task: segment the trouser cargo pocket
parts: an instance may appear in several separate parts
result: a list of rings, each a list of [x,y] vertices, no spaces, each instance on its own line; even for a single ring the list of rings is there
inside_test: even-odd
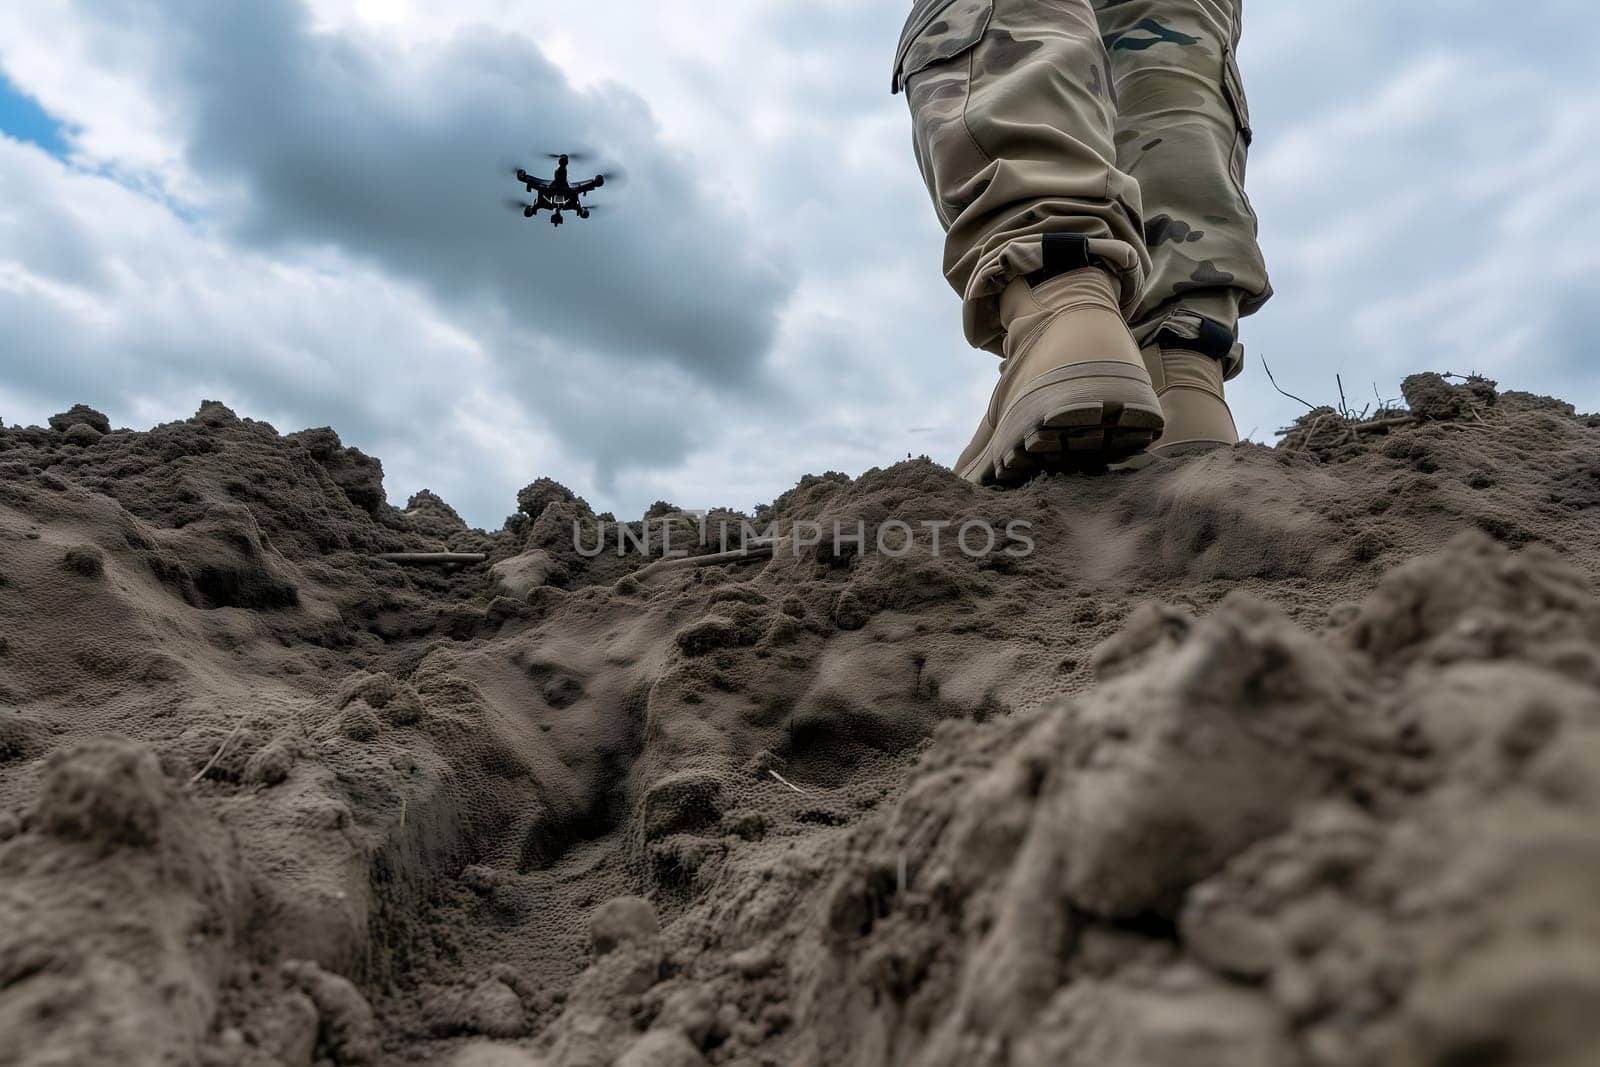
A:
[[[898,94],[912,76],[935,65],[955,59],[975,46],[981,39],[993,15],[993,0],[922,0],[913,9],[904,29],[896,52],[891,90]]]

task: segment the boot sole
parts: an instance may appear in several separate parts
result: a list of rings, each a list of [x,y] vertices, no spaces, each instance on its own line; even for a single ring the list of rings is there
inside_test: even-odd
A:
[[[1042,472],[1096,470],[1124,461],[1150,447],[1160,436],[1166,422],[1154,390],[1143,370],[1119,361],[1100,361],[1059,368],[1031,383],[1028,391],[1008,406],[986,448],[959,472],[963,478],[981,484],[1016,484]]]

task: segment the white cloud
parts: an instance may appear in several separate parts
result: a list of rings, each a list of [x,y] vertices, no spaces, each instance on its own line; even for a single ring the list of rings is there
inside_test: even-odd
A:
[[[429,485],[478,523],[498,524],[521,484],[547,474],[623,515],[661,498],[698,506],[768,500],[808,470],[859,470],[925,451],[948,462],[966,441],[995,377],[992,357],[965,349],[956,299],[940,276],[940,235],[912,160],[904,101],[887,94],[887,68],[906,0],[761,0],[706,9],[688,0],[617,0],[574,20],[566,10],[506,1],[314,0],[301,26],[281,0],[239,8],[170,0],[166,23],[120,0],[58,4],[0,5],[0,69],[71,127],[72,163],[0,139],[0,324],[25,362],[0,374],[0,415],[34,421],[83,399],[130,423],[182,416],[210,395],[287,429],[326,423],[384,460],[393,499]],[[1280,6],[1249,5],[1244,59],[1258,131],[1250,182],[1279,296],[1244,332],[1290,390],[1329,399],[1337,370],[1353,393],[1421,368],[1471,365],[1600,408],[1600,385],[1576,325],[1597,257],[1580,221],[1600,169],[1592,137],[1600,107],[1578,37],[1536,33],[1485,0],[1461,0],[1416,12],[1378,0],[1353,0],[1338,18],[1312,20]],[[548,229],[474,211],[512,192],[466,157],[534,152],[562,133],[539,121],[553,109],[574,134],[627,157],[635,178],[606,227]],[[1232,386],[1241,427],[1264,435],[1296,414],[1255,369]],[[1555,21],[1582,8],[1552,0]]]
[[[1352,394],[1395,396],[1400,377],[1420,369],[1483,371],[1512,387],[1553,391],[1582,408],[1600,408],[1600,379],[1580,341],[1562,326],[1600,264],[1593,242],[1573,224],[1600,174],[1600,152],[1590,134],[1600,113],[1600,92],[1570,59],[1586,47],[1576,39],[1552,39],[1543,18],[1538,32],[1475,0],[1423,13],[1362,1],[1297,49],[1276,49],[1247,24],[1247,77],[1261,68],[1275,76],[1251,83],[1259,132],[1249,180],[1278,297],[1244,328],[1247,345],[1271,360],[1280,384],[1310,400],[1334,401],[1336,372]],[[1264,378],[1246,377],[1235,384],[1240,420],[1269,432],[1293,419],[1299,406],[1275,394]]]

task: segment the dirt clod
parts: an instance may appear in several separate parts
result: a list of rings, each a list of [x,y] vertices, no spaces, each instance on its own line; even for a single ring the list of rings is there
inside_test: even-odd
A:
[[[86,405],[75,404],[65,412],[51,416],[47,421],[50,428],[59,432],[66,432],[76,425],[85,425],[102,435],[110,432],[111,427],[107,416]]]
[[[654,1030],[642,1036],[616,1061],[617,1067],[702,1067],[706,1062],[700,1053],[682,1034],[674,1030]]]
[[[43,832],[67,839],[86,841],[109,848],[115,846],[147,847],[158,843],[172,792],[155,753],[147,747],[121,738],[103,738],[50,754],[30,821]]]
[[[67,443],[82,447],[86,447],[99,441],[103,435],[103,431],[98,430],[88,424],[79,422],[70,426],[64,431],[64,436]]]
[[[618,948],[650,939],[659,933],[659,925],[654,909],[648,901],[638,897],[618,897],[598,907],[589,919],[590,943],[595,956],[603,956]]]
[[[476,987],[467,994],[462,1006],[462,1021],[467,1029],[488,1037],[509,1038],[519,1036],[525,1028],[523,1005],[514,990],[499,980],[489,979]]]
[[[284,974],[310,999],[319,1016],[318,1050],[338,1064],[357,1066],[376,1062],[381,1048],[371,1007],[356,987],[344,977],[326,972],[313,962],[291,961],[283,965]]]
[[[63,566],[72,573],[81,577],[90,578],[100,577],[105,572],[106,560],[105,553],[95,545],[81,545],[68,549],[63,558]]]

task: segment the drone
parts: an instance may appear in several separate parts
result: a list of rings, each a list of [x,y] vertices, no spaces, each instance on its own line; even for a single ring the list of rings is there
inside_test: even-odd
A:
[[[585,157],[577,153],[549,153],[549,158],[557,160],[554,177],[549,179],[533,176],[520,166],[515,169],[515,178],[530,193],[537,193],[537,200],[531,203],[519,200],[509,202],[511,207],[521,210],[524,218],[534,218],[542,209],[551,212],[550,221],[553,226],[563,225],[563,211],[570,210],[581,219],[587,219],[599,205],[586,205],[580,199],[606,184],[606,175],[598,174],[586,180],[571,182],[568,177],[568,164],[575,160],[580,161]]]

